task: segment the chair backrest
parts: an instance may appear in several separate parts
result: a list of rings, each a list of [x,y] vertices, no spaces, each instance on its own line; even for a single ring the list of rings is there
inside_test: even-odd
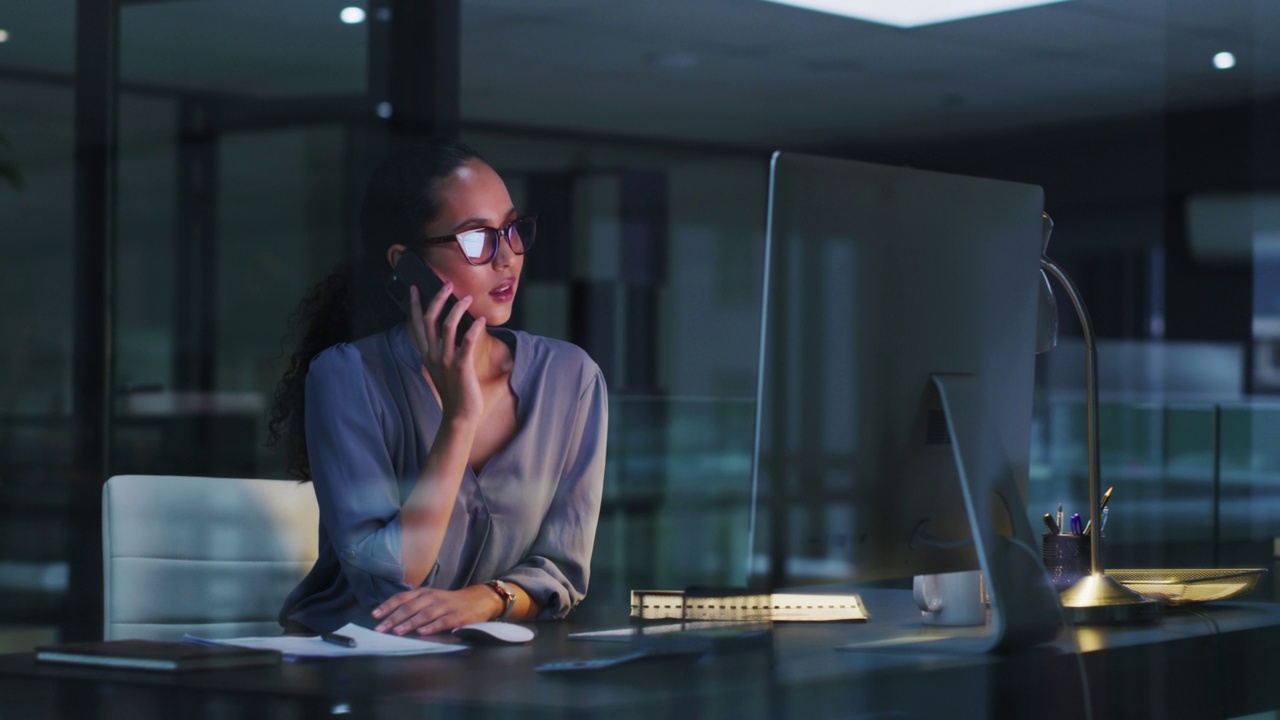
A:
[[[123,475],[110,478],[103,489],[104,637],[175,640],[187,632],[213,638],[279,634],[281,630],[276,618],[285,597],[311,568],[317,556],[318,508],[312,487],[295,481],[209,477]]]

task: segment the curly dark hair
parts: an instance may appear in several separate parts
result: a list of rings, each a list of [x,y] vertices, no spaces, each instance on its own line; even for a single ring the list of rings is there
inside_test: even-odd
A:
[[[391,270],[386,260],[386,249],[397,242],[421,252],[424,228],[440,213],[438,192],[441,182],[464,164],[474,160],[484,162],[474,149],[456,140],[443,140],[415,146],[392,156],[375,170],[366,187],[360,216],[362,253],[339,263],[325,279],[313,286],[290,316],[286,343],[295,346],[275,393],[268,424],[268,447],[283,443],[289,474],[306,481],[311,479],[305,432],[305,383],[311,360],[325,348],[386,330],[404,319],[404,315],[384,290]]]

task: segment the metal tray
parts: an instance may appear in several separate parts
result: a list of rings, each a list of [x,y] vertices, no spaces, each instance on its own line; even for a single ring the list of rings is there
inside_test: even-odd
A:
[[[1266,568],[1227,568],[1223,569],[1130,569],[1108,570],[1105,573],[1146,598],[1174,605],[1207,602],[1240,596],[1253,590],[1266,572]]]

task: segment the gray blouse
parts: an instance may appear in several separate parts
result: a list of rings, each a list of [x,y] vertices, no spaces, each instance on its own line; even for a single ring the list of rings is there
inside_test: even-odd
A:
[[[422,586],[451,590],[500,578],[520,585],[543,609],[540,619],[564,617],[585,595],[603,485],[608,412],[606,387],[600,369],[583,350],[569,343],[500,328],[488,330],[511,348],[515,360],[509,382],[516,397],[517,430],[511,440],[477,472],[465,470],[436,565]],[[399,510],[415,484],[441,420],[441,409],[422,373],[420,357],[401,324],[391,330],[324,350],[312,360],[306,383],[305,424],[311,472],[320,510],[319,555],[315,566],[286,600],[279,617],[286,630],[333,631],[349,621],[372,628],[371,610],[393,594],[413,588],[404,582],[400,551]]]

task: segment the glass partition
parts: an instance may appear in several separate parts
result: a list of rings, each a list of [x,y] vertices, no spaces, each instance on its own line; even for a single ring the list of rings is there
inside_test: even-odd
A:
[[[364,93],[366,34],[317,11],[308,35],[277,39],[300,22],[277,4],[195,2],[127,5],[122,10],[117,338],[113,472],[286,477],[281,453],[265,445],[265,418],[283,366],[286,323],[297,302],[351,248],[363,178],[359,118],[349,112]],[[612,418],[604,504],[593,566],[592,602],[625,602],[629,589],[744,582],[754,388],[763,236],[764,155],[670,149],[620,142],[542,137],[518,132],[465,131],[463,135],[503,174],[517,204],[540,215],[539,245],[527,260],[513,326],[583,345],[603,368],[610,388]],[[249,57],[230,52],[219,38],[249,43]],[[328,47],[325,58],[307,50],[312,46]]]
[[[1106,539],[1104,562],[1108,568],[1271,568],[1274,563],[1274,542],[1280,535],[1280,458],[1271,439],[1280,421],[1280,403],[1257,400],[1233,403],[1103,401],[1099,415],[1103,487],[1114,487],[1104,531]],[[1088,492],[1085,456],[1085,412],[1082,400],[1052,400],[1037,408],[1037,425],[1053,429],[1034,438],[1029,513],[1033,521],[1063,502],[1067,513],[1086,511]],[[1274,598],[1269,582],[1258,592]]]
[[[120,9],[121,46],[119,136],[115,417],[112,472],[280,477],[283,466],[263,442],[267,408],[285,364],[282,343],[288,316],[307,288],[343,256],[347,239],[348,138],[345,125],[332,120],[365,91],[366,32],[319,8],[290,10],[281,3],[234,2],[132,3]],[[295,31],[304,19],[307,32]]]
[[[74,68],[74,3],[61,0],[47,3],[8,3],[0,20],[6,38],[0,48],[0,309],[0,470],[0,652],[15,651],[54,638],[65,615],[71,553],[69,518],[73,511],[75,478],[72,409],[75,149]]]
[[[746,582],[755,391],[763,269],[765,157],[751,154],[657,148],[602,141],[559,139],[529,134],[470,131],[463,135],[507,177],[516,202],[540,214],[539,245],[526,261],[515,322],[526,330],[578,342],[600,363],[609,385],[611,411],[605,495],[592,564],[592,589],[586,603],[626,604],[632,588],[680,589],[695,584],[738,585]]]
[[[751,505],[751,471],[755,400],[652,396],[612,398],[605,495],[593,564],[593,590],[588,602],[626,603],[631,589],[681,589],[691,585],[740,586],[746,583],[748,556],[747,530]]]
[[[839,35],[841,21],[802,15],[795,25],[667,66],[668,52],[634,40],[603,76],[593,54],[569,20],[619,25],[639,22],[630,10],[514,12],[507,2],[462,2],[461,133],[505,175],[516,202],[545,218],[513,321],[525,330],[581,343],[607,371],[612,415],[605,501],[596,546],[591,602],[621,602],[630,588],[742,583],[745,578],[763,262],[767,159],[775,142],[830,155],[1041,184],[1058,226],[1051,248],[1081,285],[1103,337],[1141,341],[1102,358],[1102,371],[1149,367],[1152,347],[1169,359],[1160,381],[1121,372],[1102,398],[1103,483],[1116,486],[1108,532],[1110,566],[1257,565],[1271,563],[1279,460],[1273,447],[1279,406],[1272,403],[1274,297],[1274,98],[1219,111],[1177,106],[1162,84],[1179,37],[1203,30],[1190,8],[1169,17],[1157,6],[1112,18],[1144,32],[1143,70],[1130,81],[1155,103],[1134,117],[1025,128],[999,107],[949,87],[988,87],[929,30],[891,38],[945,72],[909,70],[916,109],[890,120],[868,114],[854,126],[811,107],[845,102],[823,83],[848,73],[871,89],[892,84],[887,68],[845,57],[849,44],[823,43],[828,58],[792,57],[813,84],[774,83],[785,44],[810,53],[814,28]],[[115,233],[114,284],[111,471],[285,477],[281,453],[265,446],[265,414],[283,366],[285,328],[297,301],[353,245],[359,197],[371,155],[365,123],[387,120],[369,94],[387,70],[371,59],[371,23],[341,21],[342,4],[188,0],[181,2],[120,2]],[[76,2],[5,3],[0,20],[0,333],[0,628],[0,649],[22,649],[57,636],[67,624],[70,569],[102,562],[71,539],[77,521],[99,510],[84,489],[101,480],[75,467],[75,301],[67,287],[75,259]],[[1086,504],[1081,351],[1065,341],[1041,362],[1033,436],[1029,513],[1037,528],[1042,513]],[[1183,216],[1182,200],[1210,186],[1238,187],[1251,199],[1253,241],[1203,245],[1204,213]],[[872,141],[874,127],[936,127],[954,121],[982,135]],[[607,98],[618,89],[664,92],[658,121]],[[704,118],[751,127],[755,145],[734,145],[716,132],[685,132]],[[566,50],[545,65],[513,68],[506,58],[554,43]],[[820,136],[779,128],[794,114],[829,120]],[[735,110],[733,98],[759,92],[770,108],[764,115]],[[561,126],[547,110],[557,103],[583,111]],[[1249,297],[1255,304],[1252,334],[1236,332]],[[668,18],[672,41],[702,36]],[[737,14],[732,26],[750,30],[751,14]],[[1072,107],[1092,107],[1085,87]],[[1187,376],[1208,387],[1168,385]],[[1091,48],[1066,53],[1093,63]],[[505,61],[479,68],[480,55]]]

